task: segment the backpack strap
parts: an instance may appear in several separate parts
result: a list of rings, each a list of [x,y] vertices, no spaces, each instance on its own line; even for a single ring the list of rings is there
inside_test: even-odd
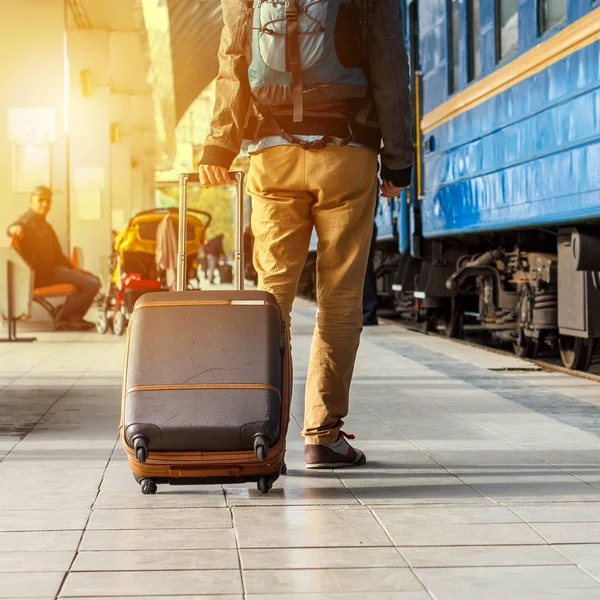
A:
[[[286,56],[292,76],[294,112],[294,122],[303,122],[303,83],[300,44],[298,0],[286,0]]]

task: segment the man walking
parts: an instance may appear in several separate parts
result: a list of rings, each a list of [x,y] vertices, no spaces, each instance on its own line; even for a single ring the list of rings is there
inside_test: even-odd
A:
[[[252,197],[252,227],[254,235],[254,265],[258,273],[258,287],[275,295],[289,328],[292,305],[308,249],[313,225],[318,235],[317,282],[318,312],[307,378],[304,431],[307,468],[332,468],[365,464],[365,454],[349,445],[341,429],[348,410],[350,385],[362,327],[362,292],[372,233],[378,169],[377,156],[383,139],[381,179],[383,196],[393,196],[410,183],[413,154],[408,62],[403,40],[403,24],[398,0],[290,0],[286,2],[237,0],[222,0],[224,27],[221,42],[214,117],[199,169],[201,183],[207,187],[233,183],[227,171],[245,139],[252,140],[248,191]]]
[[[217,270],[221,257],[226,259],[226,255],[224,251],[223,244],[224,234],[220,234],[210,240],[205,244],[204,249],[207,261],[207,277],[210,284],[214,284],[215,271]]]

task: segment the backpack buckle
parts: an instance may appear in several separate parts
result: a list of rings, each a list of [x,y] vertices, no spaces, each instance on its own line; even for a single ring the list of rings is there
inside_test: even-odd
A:
[[[301,142],[300,145],[303,150],[320,150],[326,148],[327,144],[326,143],[323,139],[319,140],[318,140],[310,142]]]

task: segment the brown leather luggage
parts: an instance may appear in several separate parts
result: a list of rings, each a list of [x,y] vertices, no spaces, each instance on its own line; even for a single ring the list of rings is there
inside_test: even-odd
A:
[[[129,325],[122,401],[121,438],[133,473],[145,494],[155,493],[159,484],[223,483],[256,481],[262,493],[267,493],[284,467],[285,444],[290,408],[290,368],[285,327],[275,298],[266,292],[243,290],[243,248],[242,244],[244,175],[236,172],[237,193],[235,267],[236,291],[182,291],[185,283],[186,244],[187,182],[198,182],[198,174],[183,174],[180,178],[180,206],[178,292],[148,293],[138,300]]]

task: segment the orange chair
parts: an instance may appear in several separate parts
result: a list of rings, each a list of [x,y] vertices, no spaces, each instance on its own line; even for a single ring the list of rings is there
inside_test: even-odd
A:
[[[71,294],[75,293],[76,289],[72,284],[56,284],[53,285],[34,288],[33,293],[33,301],[43,307],[51,318],[55,330],[57,329],[65,302]],[[20,246],[18,238],[12,235],[11,243],[11,247],[20,252]],[[63,298],[63,302],[58,305],[53,304],[48,300],[52,298]]]
[[[72,266],[76,269],[83,270],[83,253],[81,248],[75,245],[72,250],[71,256],[71,260]]]

